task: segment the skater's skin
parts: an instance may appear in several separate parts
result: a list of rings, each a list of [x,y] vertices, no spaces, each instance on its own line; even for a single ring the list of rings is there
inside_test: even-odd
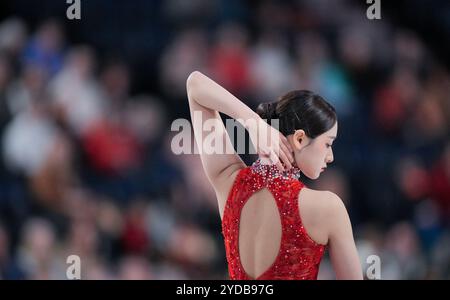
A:
[[[269,159],[282,170],[297,166],[309,179],[317,179],[326,166],[334,161],[332,145],[338,134],[338,121],[326,132],[312,139],[308,137],[301,127],[285,137],[278,130],[264,122],[244,122],[250,119],[262,120],[260,116],[228,91],[201,72],[195,71],[187,78],[187,92],[195,137],[198,146],[203,147],[203,141],[209,132],[203,132],[203,123],[209,119],[216,119],[222,126],[216,126],[217,133],[221,135],[228,147],[233,147],[220,117],[219,111],[237,120],[242,120],[260,157]],[[345,206],[339,196],[329,191],[319,191],[304,187],[299,194],[300,215],[307,233],[316,243],[327,245],[331,262],[337,279],[363,279],[360,262],[354,240],[350,220]],[[239,253],[245,272],[255,278],[266,270],[274,261],[280,246],[280,226],[279,215],[270,192],[262,191],[254,194],[245,205],[242,211],[240,223]],[[204,170],[217,195],[219,213],[222,220],[225,205],[229,192],[239,171],[246,166],[237,154],[208,154],[201,150],[201,159]],[[259,130],[266,130],[279,138],[275,141],[265,140],[255,144]],[[256,222],[272,222],[268,233],[257,234],[255,226],[251,226]],[[194,111],[199,111],[203,114],[201,122],[195,122]],[[264,216],[258,217],[255,211],[264,212]]]

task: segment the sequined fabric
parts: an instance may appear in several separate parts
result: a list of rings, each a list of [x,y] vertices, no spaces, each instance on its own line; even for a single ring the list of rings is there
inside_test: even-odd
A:
[[[230,279],[245,280],[253,279],[246,274],[240,260],[238,247],[239,241],[239,222],[242,208],[254,192],[266,187],[274,197],[281,217],[282,230],[281,243],[278,255],[272,265],[262,274],[254,279],[266,280],[295,280],[306,279],[310,280],[317,279],[319,265],[325,250],[325,245],[318,244],[309,237],[301,221],[298,204],[298,194],[305,185],[298,179],[300,173],[297,168],[289,172],[280,172],[275,165],[264,165],[259,159],[252,166],[242,169],[237,176],[230,192],[225,207],[222,222],[222,233],[224,237],[226,255]]]

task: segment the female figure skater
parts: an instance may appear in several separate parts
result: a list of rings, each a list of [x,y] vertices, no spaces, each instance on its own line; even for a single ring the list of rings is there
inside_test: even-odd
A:
[[[220,135],[226,147],[233,147],[219,114],[221,112],[241,122],[245,127],[260,158],[248,168],[237,154],[217,154],[201,150],[201,159],[204,170],[216,193],[221,220],[230,279],[246,280],[251,279],[317,279],[320,261],[327,246],[337,279],[362,279],[362,273],[349,219],[345,206],[339,197],[331,192],[308,189],[299,179],[300,171],[311,179],[316,179],[333,160],[332,144],[337,135],[337,118],[334,108],[321,97],[308,91],[291,91],[274,103],[260,105],[256,113],[225,89],[202,73],[195,71],[187,78],[187,91],[196,142],[199,148],[204,146],[205,137],[210,133],[203,133],[203,123],[210,118],[221,124],[215,127],[215,134]],[[262,119],[279,119],[279,131],[262,120]],[[200,120],[199,115],[196,111],[202,112]],[[266,131],[267,135],[257,134]],[[253,119],[259,122],[247,122]]]

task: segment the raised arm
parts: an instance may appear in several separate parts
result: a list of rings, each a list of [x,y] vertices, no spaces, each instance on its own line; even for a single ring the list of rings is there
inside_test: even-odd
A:
[[[218,112],[226,113],[229,117],[247,119],[259,117],[253,111],[238,99],[218,84],[197,70],[189,75],[186,85],[192,123],[196,142],[199,149],[204,170],[211,184],[216,188],[219,180],[230,175],[235,170],[245,167],[244,163],[236,153],[227,154],[217,153],[208,154],[210,150],[205,147],[206,144],[205,139],[211,132],[205,130],[204,125],[209,120],[214,120],[215,137],[222,140],[224,150],[231,146],[231,142]]]
[[[230,176],[240,169],[246,166],[234,151],[231,153],[211,153],[210,149],[205,149],[205,140],[211,132],[204,128],[205,123],[212,119],[214,122],[214,131],[215,137],[221,139],[223,144],[223,149],[233,149],[230,139],[220,117],[219,112],[223,113],[234,119],[238,120],[249,132],[251,138],[257,136],[260,125],[269,127],[273,130],[275,130],[264,122],[258,122],[262,119],[255,112],[224,88],[200,72],[194,71],[189,76],[186,84],[191,116],[194,132],[196,142],[199,149],[202,163],[204,170],[207,176],[217,193],[222,194],[230,189]],[[291,167],[285,150],[280,156],[286,164],[286,166]],[[219,208],[222,213],[224,203],[219,198]],[[267,150],[256,145],[258,154]],[[287,143],[286,137],[281,137],[285,143]],[[258,124],[256,127],[248,124]],[[247,122],[252,119],[255,122]]]
[[[329,250],[331,262],[336,275],[336,279],[356,280],[363,279],[362,271],[360,262],[353,236],[352,228],[350,220],[345,206],[341,199],[335,194],[330,192],[330,212],[328,220],[329,222]]]

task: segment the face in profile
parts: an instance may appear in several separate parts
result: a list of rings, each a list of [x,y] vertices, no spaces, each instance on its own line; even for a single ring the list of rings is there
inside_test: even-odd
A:
[[[294,149],[294,156],[295,162],[302,172],[304,174],[311,179],[317,179],[324,170],[334,159],[332,147],[333,143],[337,136],[338,124],[337,121],[334,126],[329,130],[313,139],[308,138],[302,129],[287,137]]]

